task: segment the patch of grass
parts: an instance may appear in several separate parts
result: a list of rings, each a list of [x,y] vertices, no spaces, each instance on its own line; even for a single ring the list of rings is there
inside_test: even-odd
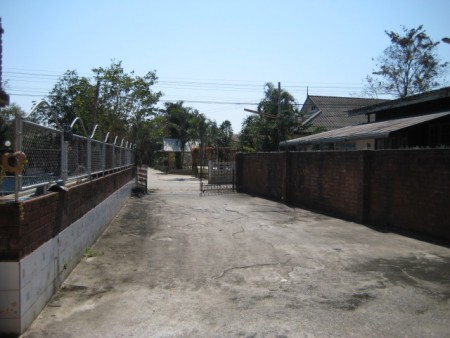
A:
[[[89,258],[93,257],[102,256],[104,253],[101,251],[96,251],[91,247],[86,247],[84,250],[84,255],[83,253],[84,258]]]

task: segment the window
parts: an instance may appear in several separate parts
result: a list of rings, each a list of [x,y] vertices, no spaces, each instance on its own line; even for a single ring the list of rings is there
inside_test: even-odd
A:
[[[335,149],[343,151],[342,150],[346,151],[351,150],[356,150],[356,143],[354,142],[344,142],[340,143],[337,143]]]
[[[429,146],[433,147],[450,146],[450,124],[448,123],[446,124],[434,125],[430,126],[429,131]]]

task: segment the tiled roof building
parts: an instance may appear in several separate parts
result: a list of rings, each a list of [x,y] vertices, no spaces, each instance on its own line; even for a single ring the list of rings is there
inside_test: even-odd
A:
[[[303,129],[302,134],[310,134],[322,131],[328,131],[352,125],[356,125],[368,122],[366,116],[349,116],[348,111],[376,104],[387,101],[388,100],[366,98],[348,97],[318,96],[309,95],[308,96],[300,112],[303,116],[302,129]]]

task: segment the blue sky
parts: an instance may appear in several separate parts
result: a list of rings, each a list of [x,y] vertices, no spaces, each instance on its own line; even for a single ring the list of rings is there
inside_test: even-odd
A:
[[[390,44],[384,30],[401,32],[401,25],[412,28],[422,24],[431,38],[436,41],[450,35],[450,0],[326,1],[204,0],[167,0],[163,1],[139,0],[65,0],[0,0],[0,15],[5,32],[3,36],[3,79],[8,81],[6,88],[12,99],[28,112],[33,101],[45,97],[65,70],[77,70],[80,76],[92,76],[91,68],[110,66],[112,59],[121,61],[127,72],[134,71],[138,76],[154,70],[160,79],[155,89],[164,92],[163,100],[173,101],[182,100],[219,124],[225,120],[230,120],[235,132],[240,131],[242,121],[248,114],[242,109],[251,108],[262,98],[265,82],[280,82],[283,88],[291,92],[299,103],[303,103],[307,93],[318,95],[353,96],[361,93],[363,80],[375,66],[374,60]],[[438,53],[442,61],[450,61],[450,44],[440,43]]]

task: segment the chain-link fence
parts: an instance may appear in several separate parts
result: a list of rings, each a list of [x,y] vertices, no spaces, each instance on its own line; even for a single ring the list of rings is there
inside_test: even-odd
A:
[[[14,130],[14,148],[7,151],[1,156],[10,155],[13,161],[18,159],[12,155],[23,153],[27,157],[18,173],[8,172],[8,168],[3,168],[3,172],[0,178],[0,194],[5,198],[13,198],[18,199],[19,192],[35,188],[37,193],[39,188],[52,184],[65,185],[71,182],[77,182],[111,172],[126,169],[134,164],[135,151],[132,144],[124,140],[106,138],[102,141],[94,139],[94,135],[87,137],[73,134],[69,131],[54,129],[31,122],[23,118],[18,117],[8,125]]]

